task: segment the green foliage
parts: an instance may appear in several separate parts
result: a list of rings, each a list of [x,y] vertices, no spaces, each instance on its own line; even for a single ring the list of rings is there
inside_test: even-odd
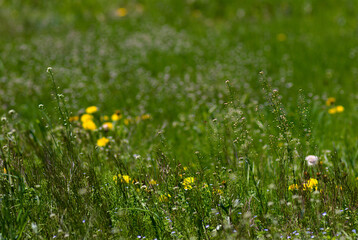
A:
[[[357,239],[357,160],[358,156],[357,121],[357,69],[354,63],[357,57],[357,1],[286,1],[282,0],[224,1],[195,0],[185,1],[98,1],[4,1],[0,3],[0,105],[1,124],[0,139],[0,239],[48,239],[52,238],[87,239],[248,239],[309,238],[330,239]],[[309,155],[317,155],[318,161],[311,167],[305,159]]]

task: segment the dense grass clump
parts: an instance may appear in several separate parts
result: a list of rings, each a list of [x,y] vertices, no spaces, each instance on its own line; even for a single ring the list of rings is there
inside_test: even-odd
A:
[[[265,0],[239,1],[97,1],[4,1],[0,2],[0,145],[0,239],[218,239],[357,239],[358,176],[357,77],[357,4],[352,0],[337,2]]]

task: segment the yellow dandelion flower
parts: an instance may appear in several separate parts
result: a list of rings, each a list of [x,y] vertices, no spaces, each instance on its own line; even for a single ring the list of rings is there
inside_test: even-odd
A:
[[[116,11],[116,15],[120,17],[122,17],[126,16],[128,12],[126,8],[118,8]]]
[[[141,116],[142,121],[143,120],[147,120],[151,118],[152,117],[148,114],[145,114]]]
[[[291,191],[296,190],[298,190],[298,185],[297,184],[294,184],[290,185],[288,189]]]
[[[5,167],[3,170],[4,174],[7,174],[7,171]]]
[[[314,189],[316,190],[318,185],[318,181],[316,179],[312,178],[308,180],[307,183],[303,184],[303,189],[306,190],[310,190]]]
[[[209,187],[207,183],[203,183],[202,188],[205,192],[210,194],[211,193]]]
[[[220,195],[224,194],[222,193],[224,192],[220,189],[214,189],[214,193],[216,193]]]
[[[83,114],[81,117],[81,122],[85,122],[91,120],[93,120],[93,116],[89,114]]]
[[[86,112],[87,114],[91,114],[97,112],[98,110],[99,109],[95,106],[91,106],[86,108]]]
[[[167,195],[163,194],[159,196],[159,201],[162,202],[166,202],[170,199],[168,198],[171,198],[171,195],[169,194],[165,194]]]
[[[192,185],[194,182],[194,177],[188,177],[184,179],[182,185],[183,185],[185,190],[189,190],[192,189]]]
[[[337,113],[337,109],[335,108],[330,108],[328,111],[329,114],[336,114]]]
[[[340,113],[344,111],[344,107],[342,105],[338,105],[336,108],[337,113]]]
[[[121,116],[120,112],[116,113],[118,112],[114,113],[111,117],[112,121],[118,121],[122,119],[122,114]]]
[[[70,123],[71,122],[78,121],[79,120],[79,116],[72,116],[70,117],[69,118]]]
[[[110,118],[106,115],[105,115],[101,117],[101,121],[108,121],[109,119]]]
[[[150,185],[156,185],[158,183],[154,180],[152,178],[149,182]]]
[[[87,130],[92,130],[92,131],[97,129],[97,127],[95,123],[91,120],[87,120],[89,121],[86,121],[82,123],[82,127]]]
[[[130,183],[131,179],[131,177],[127,175],[123,175],[119,174],[115,176],[113,176],[113,182],[114,180],[117,184],[117,180],[120,179],[121,182]]]
[[[279,35],[278,33],[276,37],[279,42],[282,42],[286,40],[287,38],[286,34],[283,33],[279,33]]]
[[[190,184],[194,183],[194,177],[188,177],[183,180],[183,184]]]
[[[332,97],[329,97],[326,101],[326,106],[330,106],[336,102],[336,98]]]
[[[113,128],[113,124],[110,122],[106,122],[101,126],[106,130],[112,130]]]
[[[124,180],[125,183],[129,183],[131,181],[131,177],[127,175],[123,175],[122,177],[122,181],[121,179],[122,183]]]
[[[114,177],[113,175],[113,180],[116,184],[117,182],[118,176],[117,178],[116,174]]]
[[[131,119],[124,119],[124,124],[128,126],[131,121]]]
[[[103,137],[97,140],[97,146],[102,147],[106,146],[109,142],[109,139],[104,137]]]

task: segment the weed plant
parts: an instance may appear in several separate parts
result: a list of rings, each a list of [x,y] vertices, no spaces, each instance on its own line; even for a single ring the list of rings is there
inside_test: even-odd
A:
[[[357,10],[355,1],[304,1],[298,2],[253,0],[246,3],[242,1],[85,1],[4,1],[0,2],[0,126],[0,239],[271,239],[356,239],[357,219],[357,124],[357,69],[354,63],[357,57]]]

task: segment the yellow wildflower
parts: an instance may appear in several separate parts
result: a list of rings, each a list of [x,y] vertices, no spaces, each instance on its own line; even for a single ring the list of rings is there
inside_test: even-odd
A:
[[[122,119],[122,114],[121,116],[120,111],[118,111],[111,116],[112,121],[118,121]]]
[[[306,190],[312,190],[312,189],[316,190],[318,185],[318,181],[316,179],[312,178],[311,178],[306,182],[308,183],[303,184],[303,189]]]
[[[210,194],[211,192],[207,183],[203,183],[202,188],[205,192]]]
[[[89,114],[83,114],[81,117],[81,122],[86,122],[86,121],[94,119],[93,118],[93,116]]]
[[[126,8],[118,8],[116,11],[116,15],[120,17],[122,17],[126,16],[128,11],[127,10]]]
[[[183,185],[185,190],[189,190],[192,189],[192,185],[194,182],[194,177],[188,177],[184,179],[182,185]]]
[[[141,116],[142,121],[143,120],[147,120],[151,118],[152,117],[148,114],[145,114]]]
[[[106,115],[105,115],[101,117],[101,120],[104,121],[108,121],[109,119],[110,118]]]
[[[331,114],[340,113],[344,111],[344,107],[341,105],[336,106],[338,107],[331,108],[327,111]]]
[[[117,182],[117,180],[118,178],[116,174],[114,177],[113,175],[113,180],[116,184]]]
[[[291,191],[296,190],[298,190],[298,185],[297,184],[294,184],[290,185],[288,189]]]
[[[328,111],[329,114],[333,114],[337,113],[337,109],[335,108],[330,108]]]
[[[167,198],[171,198],[171,195],[170,194],[164,195],[166,194],[163,194],[159,196],[159,201],[162,202],[166,202],[170,199]]]
[[[183,170],[186,171],[189,169],[185,166],[184,168],[183,166]]]
[[[108,144],[109,140],[108,138],[104,137],[103,137],[97,140],[97,146],[102,147],[106,146]]]
[[[95,123],[91,120],[87,120],[89,121],[86,121],[82,123],[82,127],[87,130],[92,130],[92,131],[97,129],[97,127]]]
[[[286,34],[283,33],[279,33],[279,35],[278,33],[276,37],[279,42],[282,42],[286,40],[287,38]]]
[[[123,184],[123,182],[127,183],[130,183],[131,179],[131,177],[127,175],[123,175],[119,174],[114,176],[113,175],[113,180],[116,184],[117,182],[117,180],[120,179]]]
[[[222,193],[224,192],[220,189],[214,189],[214,193],[216,193],[220,195],[224,194]]]
[[[152,178],[149,182],[150,185],[156,185],[158,183],[154,180]]]
[[[106,130],[112,130],[113,128],[113,124],[110,122],[106,122],[101,126]]]
[[[123,181],[121,179],[122,183],[124,181],[125,183],[129,183],[131,179],[130,176],[126,175],[123,175],[122,177]]]
[[[69,119],[70,122],[78,121],[79,119],[79,117],[77,116],[73,116],[69,117]]]
[[[184,185],[184,189],[187,190],[191,190],[192,188],[192,186],[190,185]]]
[[[194,177],[188,177],[184,179],[183,183],[186,184],[190,184],[194,183]]]
[[[337,113],[340,113],[344,111],[344,107],[342,105],[338,105],[336,108]]]
[[[336,102],[336,99],[333,97],[329,97],[326,101],[326,106],[330,106]]]
[[[95,106],[91,106],[87,108],[86,107],[86,112],[87,114],[91,114],[97,112],[98,110],[99,109]]]
[[[131,121],[131,119],[124,119],[124,123],[125,125],[129,125],[129,124]]]
[[[7,171],[5,167],[3,170],[4,174],[7,174]]]

